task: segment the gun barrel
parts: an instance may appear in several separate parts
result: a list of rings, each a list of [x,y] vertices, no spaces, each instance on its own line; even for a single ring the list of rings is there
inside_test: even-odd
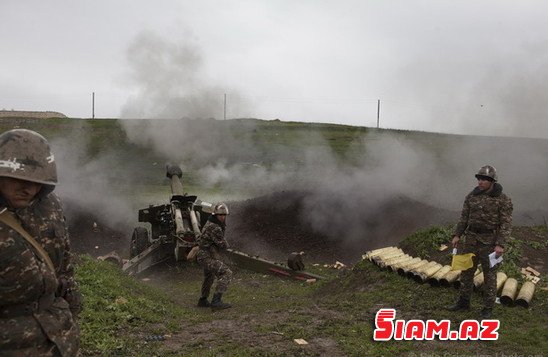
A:
[[[172,196],[184,196],[184,191],[182,181],[178,176],[171,176],[171,188]]]
[[[200,233],[197,216],[195,211],[191,209],[190,212],[190,216],[192,227],[194,231],[195,234],[199,235]]]
[[[174,217],[176,228],[176,234],[178,235],[182,234],[186,231],[183,220],[181,210],[174,205],[172,205],[172,209],[174,213]]]
[[[169,163],[166,167],[166,175],[171,181],[171,190],[173,196],[184,196],[184,192],[182,182],[182,169],[177,165],[169,165]]]

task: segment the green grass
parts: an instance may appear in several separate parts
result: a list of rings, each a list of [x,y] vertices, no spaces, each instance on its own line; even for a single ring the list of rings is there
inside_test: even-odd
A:
[[[500,270],[505,273],[510,277],[514,277],[521,281],[521,269],[519,265],[519,262],[523,254],[523,247],[524,241],[517,239],[511,236],[506,243],[505,247],[504,256],[504,260]]]
[[[413,252],[414,256],[418,256],[424,259],[429,259],[433,251],[437,251],[441,244],[447,244],[451,242],[452,236],[453,226],[444,227],[432,226],[432,227],[421,229],[412,234],[399,244],[405,252]]]
[[[77,271],[77,277],[87,302],[80,321],[82,328],[82,343],[84,355],[112,355],[207,356],[316,355],[322,350],[314,349],[321,341],[332,343],[334,350],[324,350],[327,356],[333,351],[351,356],[403,355],[409,352],[424,353],[493,354],[497,353],[540,354],[548,348],[545,336],[545,327],[548,322],[547,310],[548,294],[543,289],[536,292],[530,309],[497,305],[494,312],[501,321],[499,341],[399,341],[377,342],[372,341],[374,314],[381,308],[396,308],[398,319],[451,319],[453,326],[465,319],[477,319],[481,305],[481,296],[476,292],[473,296],[473,308],[470,312],[450,313],[444,308],[455,300],[458,291],[452,288],[434,288],[380,269],[368,261],[359,262],[350,270],[341,272],[331,269],[317,269],[313,272],[326,276],[325,280],[311,284],[236,269],[234,279],[224,297],[234,308],[215,313],[195,307],[202,278],[200,269],[195,266],[170,271],[161,276],[150,276],[151,283],[144,284],[140,281],[124,275],[115,267],[84,257]],[[174,336],[163,342],[146,341],[144,337],[157,334]],[[312,347],[300,347],[292,341],[298,337],[307,340]],[[170,340],[179,342],[173,344],[169,347]]]
[[[548,241],[540,242],[532,241],[528,241],[525,243],[531,247],[531,248],[539,250],[542,249],[546,248]]]
[[[94,260],[88,256],[83,256],[81,262],[77,267],[76,274],[82,294],[85,298],[84,310],[80,316],[80,323],[82,334],[82,349],[85,354],[108,354],[115,353],[130,355],[144,347],[143,340],[150,335],[165,334],[173,332],[178,326],[180,320],[196,319],[195,315],[186,311],[169,300],[167,296],[122,273],[120,269],[110,264]]]
[[[494,314],[501,322],[498,341],[399,341],[377,342],[372,340],[375,313],[381,308],[396,308],[398,319],[451,320],[453,328],[466,319],[477,319],[482,303],[480,294],[475,292],[472,299],[473,310],[464,312],[452,313],[444,309],[456,299],[457,290],[421,284],[392,272],[382,270],[368,261],[360,261],[351,270],[343,271],[312,267],[313,272],[325,276],[325,280],[309,284],[236,269],[234,280],[224,298],[235,306],[219,314],[194,307],[201,284],[201,270],[195,266],[174,269],[162,277],[152,277],[154,283],[145,285],[133,278],[125,276],[112,266],[85,258],[76,271],[86,299],[86,306],[81,320],[84,355],[146,355],[153,352],[161,356],[229,356],[310,355],[340,353],[351,356],[404,355],[408,353],[442,354],[506,354],[539,355],[548,348],[544,334],[548,319],[548,293],[538,288],[529,309],[496,305]],[[451,227],[434,227],[415,232],[402,242],[401,246],[412,246],[426,257],[431,256],[442,243],[446,243],[451,234]],[[506,247],[505,259],[502,270],[515,277],[524,242],[512,237]],[[173,335],[179,345],[169,347],[165,342],[144,342],[144,337],[158,334]],[[292,341],[297,338],[306,339],[312,347],[328,342],[327,350],[302,347]],[[189,332],[193,339],[187,342]]]
[[[338,294],[332,294],[322,299],[327,306],[349,315],[359,313],[364,321],[362,339],[365,335],[369,339],[372,334],[374,313],[381,307],[397,309],[396,319],[432,319],[436,320],[449,319],[455,324],[465,319],[477,319],[482,300],[477,292],[473,297],[473,311],[461,313],[452,313],[445,311],[445,306],[449,305],[456,297],[457,291],[452,288],[435,288],[425,284],[420,284],[391,272],[381,271],[370,262],[364,261],[357,264],[347,276],[329,285],[327,291],[339,290]],[[350,322],[343,319],[330,328],[330,332],[337,335],[350,355],[387,355],[387,350],[396,355],[409,351],[436,353],[457,353],[468,354],[477,351],[489,353],[515,351],[512,353],[541,354],[548,345],[542,335],[548,319],[546,312],[547,295],[545,291],[538,291],[532,306],[529,310],[517,307],[513,308],[496,305],[495,316],[501,320],[500,339],[494,342],[450,341],[417,342],[397,341],[370,343],[363,343],[352,338],[352,330],[344,327]],[[524,339],[532,343],[526,344],[521,343]]]

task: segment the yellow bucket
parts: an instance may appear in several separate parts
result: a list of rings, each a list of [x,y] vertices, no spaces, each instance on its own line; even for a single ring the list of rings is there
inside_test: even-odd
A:
[[[452,270],[466,270],[473,267],[473,262],[472,257],[476,256],[475,255],[474,253],[468,253],[466,254],[457,254],[453,255],[452,262],[451,266]]]

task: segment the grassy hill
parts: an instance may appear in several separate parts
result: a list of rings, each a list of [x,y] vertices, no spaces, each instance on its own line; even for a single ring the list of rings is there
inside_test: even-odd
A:
[[[235,269],[234,281],[224,298],[235,306],[231,309],[213,313],[209,310],[195,307],[202,278],[201,270],[196,266],[164,266],[136,279],[125,276],[113,266],[86,258],[78,266],[77,276],[87,300],[81,321],[83,333],[83,351],[85,355],[198,356],[318,355],[335,356],[398,356],[413,353],[472,355],[478,353],[484,355],[506,354],[529,355],[542,355],[548,347],[545,337],[545,327],[548,322],[548,293],[545,288],[537,290],[530,308],[495,306],[494,314],[501,322],[498,341],[400,341],[376,342],[372,340],[375,313],[381,308],[396,308],[396,319],[450,320],[454,326],[466,319],[477,319],[481,305],[481,296],[476,292],[473,296],[473,309],[468,312],[450,313],[443,308],[453,302],[457,292],[454,288],[432,287],[427,284],[421,284],[392,272],[383,271],[369,261],[363,261],[341,271],[329,268],[308,266],[311,271],[326,276],[325,280],[310,284]],[[422,254],[433,254],[437,249],[442,226],[422,231],[402,242],[402,246],[412,244],[417,234],[421,236],[425,249]],[[538,246],[539,254],[547,254],[546,243],[548,232],[544,226],[545,233],[542,247]],[[293,339],[306,339],[308,345],[297,345]],[[508,260],[510,267],[518,261]]]
[[[139,201],[150,201],[157,192],[161,200],[167,198],[164,164],[172,161],[183,165],[185,188],[192,193],[227,196],[240,191],[252,198],[258,189],[286,188],[299,183],[319,192],[330,190],[327,221],[331,229],[336,218],[341,222],[338,232],[344,232],[350,221],[362,219],[353,215],[356,207],[378,208],[387,186],[410,188],[427,186],[418,196],[439,202],[457,196],[460,205],[469,184],[478,156],[500,160],[504,172],[520,184],[512,187],[517,210],[536,209],[535,222],[545,214],[546,195],[533,188],[544,186],[548,140],[476,137],[417,132],[385,130],[325,124],[311,124],[249,119],[221,121],[123,121],[111,119],[79,120],[64,118],[42,120],[11,118],[0,120],[0,131],[20,127],[37,130],[53,143],[65,181],[79,183],[66,194],[82,197],[85,205],[96,195],[106,205],[122,196]],[[477,354],[542,355],[548,348],[544,331],[548,321],[545,271],[530,309],[496,307],[495,316],[501,319],[500,340],[487,342],[404,341],[372,342],[374,314],[382,307],[397,308],[397,319],[449,319],[454,323],[477,317],[481,297],[475,293],[472,312],[450,314],[442,308],[454,300],[457,292],[451,288],[434,288],[379,269],[367,260],[341,271],[308,265],[311,270],[326,277],[323,281],[312,284],[290,281],[237,269],[226,299],[235,305],[232,309],[216,313],[195,307],[202,276],[197,266],[167,266],[136,278],[126,276],[112,266],[83,255],[77,267],[77,278],[87,301],[81,318],[83,355],[168,356],[347,355],[351,356],[406,355],[410,353],[473,355]],[[546,224],[532,227],[518,227],[503,269],[514,274],[522,264],[544,264],[546,253]],[[447,241],[448,228],[436,226],[417,232],[400,243],[405,250],[421,256],[434,256],[441,241]],[[304,338],[309,345],[297,345],[293,339]],[[206,176],[200,171],[205,167],[211,168]],[[524,173],[528,173],[526,186],[522,184]],[[275,175],[285,178],[272,184]],[[214,176],[220,179],[205,181]],[[244,180],[251,170],[250,179]]]

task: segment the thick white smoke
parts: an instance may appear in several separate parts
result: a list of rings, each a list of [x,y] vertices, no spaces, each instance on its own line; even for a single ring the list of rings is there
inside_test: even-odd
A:
[[[143,31],[136,37],[127,50],[128,71],[125,76],[126,83],[133,93],[121,110],[121,118],[175,119],[186,118],[224,118],[225,114],[224,99],[225,94],[230,93],[230,104],[232,111],[242,105],[238,92],[232,88],[228,88],[217,81],[208,77],[203,68],[202,50],[193,40],[190,34],[185,38],[178,40],[167,40],[150,31]]]
[[[221,102],[215,92],[219,86],[202,72],[199,47],[168,42],[152,34],[142,34],[129,49],[129,67],[138,95],[126,104],[124,117],[175,118],[191,117],[184,120],[123,121],[128,138],[135,144],[151,148],[173,162],[182,162],[197,175],[200,182],[232,195],[237,191],[244,191],[250,195],[258,195],[277,190],[304,190],[308,192],[302,218],[320,231],[327,232],[338,238],[358,239],[367,235],[373,217],[397,225],[388,214],[384,217],[376,215],[389,202],[396,202],[403,197],[443,210],[453,211],[456,220],[465,195],[475,186],[474,174],[482,165],[491,164],[499,169],[501,184],[514,201],[517,223],[542,223],[548,207],[548,198],[534,189],[542,186],[548,172],[548,165],[544,157],[548,149],[547,140],[500,138],[473,136],[393,133],[373,130],[364,137],[356,136],[348,151],[353,158],[344,161],[345,154],[337,153],[323,137],[305,130],[291,130],[274,125],[265,129],[260,122],[252,120],[228,122],[202,118],[219,117]],[[493,83],[497,72],[496,67],[493,73],[485,73],[465,88],[455,88],[451,107],[445,99],[430,104],[440,121],[465,122],[472,132],[492,132],[507,136],[526,135],[521,126],[507,123],[518,123],[518,108],[513,100],[500,100],[511,95],[504,84],[516,81],[515,71]],[[486,100],[478,103],[480,110],[489,111],[493,102],[506,103],[509,111],[504,111],[504,120],[496,120],[496,112],[490,112],[480,121],[475,113],[468,115],[465,103],[469,103],[472,95]],[[434,94],[440,86],[440,76],[425,80],[411,62],[404,83],[419,82]],[[517,97],[542,99],[543,83],[540,79],[527,88],[537,96],[526,96],[524,91]],[[531,110],[526,117],[542,128],[544,124],[538,110]],[[425,224],[433,220],[425,217]],[[522,184],[525,176],[528,184]]]
[[[70,220],[79,215],[86,215],[94,217],[111,226],[123,231],[128,230],[136,216],[134,208],[135,203],[123,188],[127,186],[128,181],[133,182],[131,178],[133,174],[129,173],[127,167],[111,152],[99,152],[96,157],[90,159],[89,147],[90,143],[87,135],[81,135],[82,132],[90,133],[92,128],[82,121],[80,127],[75,127],[73,132],[65,137],[51,140],[52,149],[55,154],[58,170],[59,184],[55,191],[61,198],[65,207],[65,212]],[[84,227],[88,229],[92,227]]]

